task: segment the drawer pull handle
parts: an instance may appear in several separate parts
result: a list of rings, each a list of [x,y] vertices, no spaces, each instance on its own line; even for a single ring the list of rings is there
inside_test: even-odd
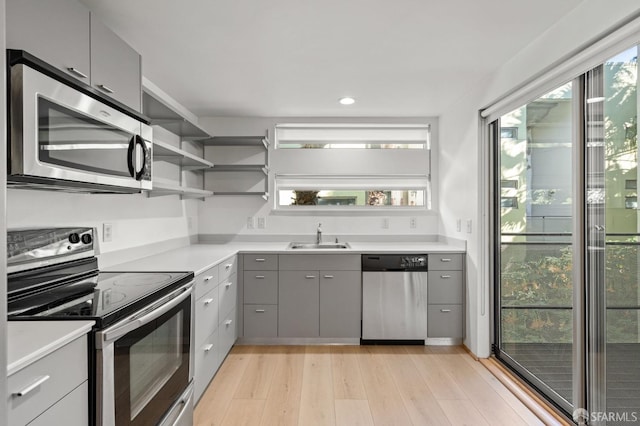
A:
[[[263,258],[257,258],[256,257],[255,262],[265,262],[265,259]]]
[[[207,306],[212,302],[213,302],[213,300],[215,299],[212,298],[204,300],[204,305]]]
[[[233,265],[231,262],[230,264],[226,264],[225,267],[226,270],[229,270]]]
[[[211,349],[212,349],[214,345],[213,344],[209,344],[207,345],[203,348],[203,349],[205,353],[211,351]]]
[[[450,258],[441,258],[441,260],[440,258],[441,262],[450,262],[453,260]]]
[[[84,79],[88,78],[88,76],[79,70],[73,67],[68,67],[67,70],[71,73],[79,77]]]
[[[226,320],[225,322],[225,326],[230,326],[232,324],[233,320]]]
[[[26,396],[29,393],[37,388],[51,378],[47,375],[39,378],[30,385],[26,387],[20,391],[14,393],[15,396],[20,397]]]
[[[232,284],[231,282],[229,282],[225,283],[226,290],[227,289],[229,289],[230,288]]]
[[[444,279],[450,279],[451,277],[451,275],[441,275],[441,278]]]
[[[332,279],[335,277],[332,275],[324,275],[324,278],[327,279]]]
[[[214,276],[208,276],[204,278],[204,282],[206,282],[210,281],[213,277]]]
[[[316,278],[315,275],[306,275],[305,278],[308,279],[312,279]]]
[[[263,309],[256,309],[255,312],[258,313],[265,313],[265,310]]]
[[[441,309],[440,311],[443,313],[447,313],[451,312],[451,309]]]
[[[258,279],[265,279],[265,276],[263,275],[256,275],[255,278]]]

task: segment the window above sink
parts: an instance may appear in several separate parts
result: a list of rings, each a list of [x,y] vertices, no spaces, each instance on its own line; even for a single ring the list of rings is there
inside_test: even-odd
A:
[[[431,155],[431,124],[323,123],[276,125],[276,140],[272,163],[274,174],[275,209],[288,212],[349,210],[370,211],[429,210],[431,206]]]

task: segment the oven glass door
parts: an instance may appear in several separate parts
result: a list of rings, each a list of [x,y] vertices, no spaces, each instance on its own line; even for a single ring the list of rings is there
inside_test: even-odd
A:
[[[189,385],[190,335],[191,301],[188,297],[181,303],[155,320],[126,334],[115,342],[114,355],[115,422],[117,426],[156,425]]]
[[[144,156],[143,147],[139,144],[135,144],[135,135],[129,132],[53,102],[43,97],[38,97],[38,158],[40,162],[69,168],[73,170],[129,178],[134,177],[134,172],[141,169]]]

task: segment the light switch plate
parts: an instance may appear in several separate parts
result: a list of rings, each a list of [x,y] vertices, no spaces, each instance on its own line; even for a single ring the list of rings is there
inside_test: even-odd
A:
[[[265,229],[266,227],[266,218],[264,217],[258,217],[257,220],[257,228],[260,229]]]
[[[472,221],[471,219],[467,219],[466,223],[467,233],[472,233]]]
[[[247,229],[254,229],[254,218],[250,216],[248,218],[247,216],[246,223]]]

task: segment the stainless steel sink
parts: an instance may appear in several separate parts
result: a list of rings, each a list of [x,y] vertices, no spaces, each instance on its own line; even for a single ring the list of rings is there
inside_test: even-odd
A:
[[[334,243],[330,242],[324,243],[314,243],[296,242],[292,242],[288,248],[291,249],[306,249],[310,250],[321,249],[349,249],[350,245],[347,243]]]

